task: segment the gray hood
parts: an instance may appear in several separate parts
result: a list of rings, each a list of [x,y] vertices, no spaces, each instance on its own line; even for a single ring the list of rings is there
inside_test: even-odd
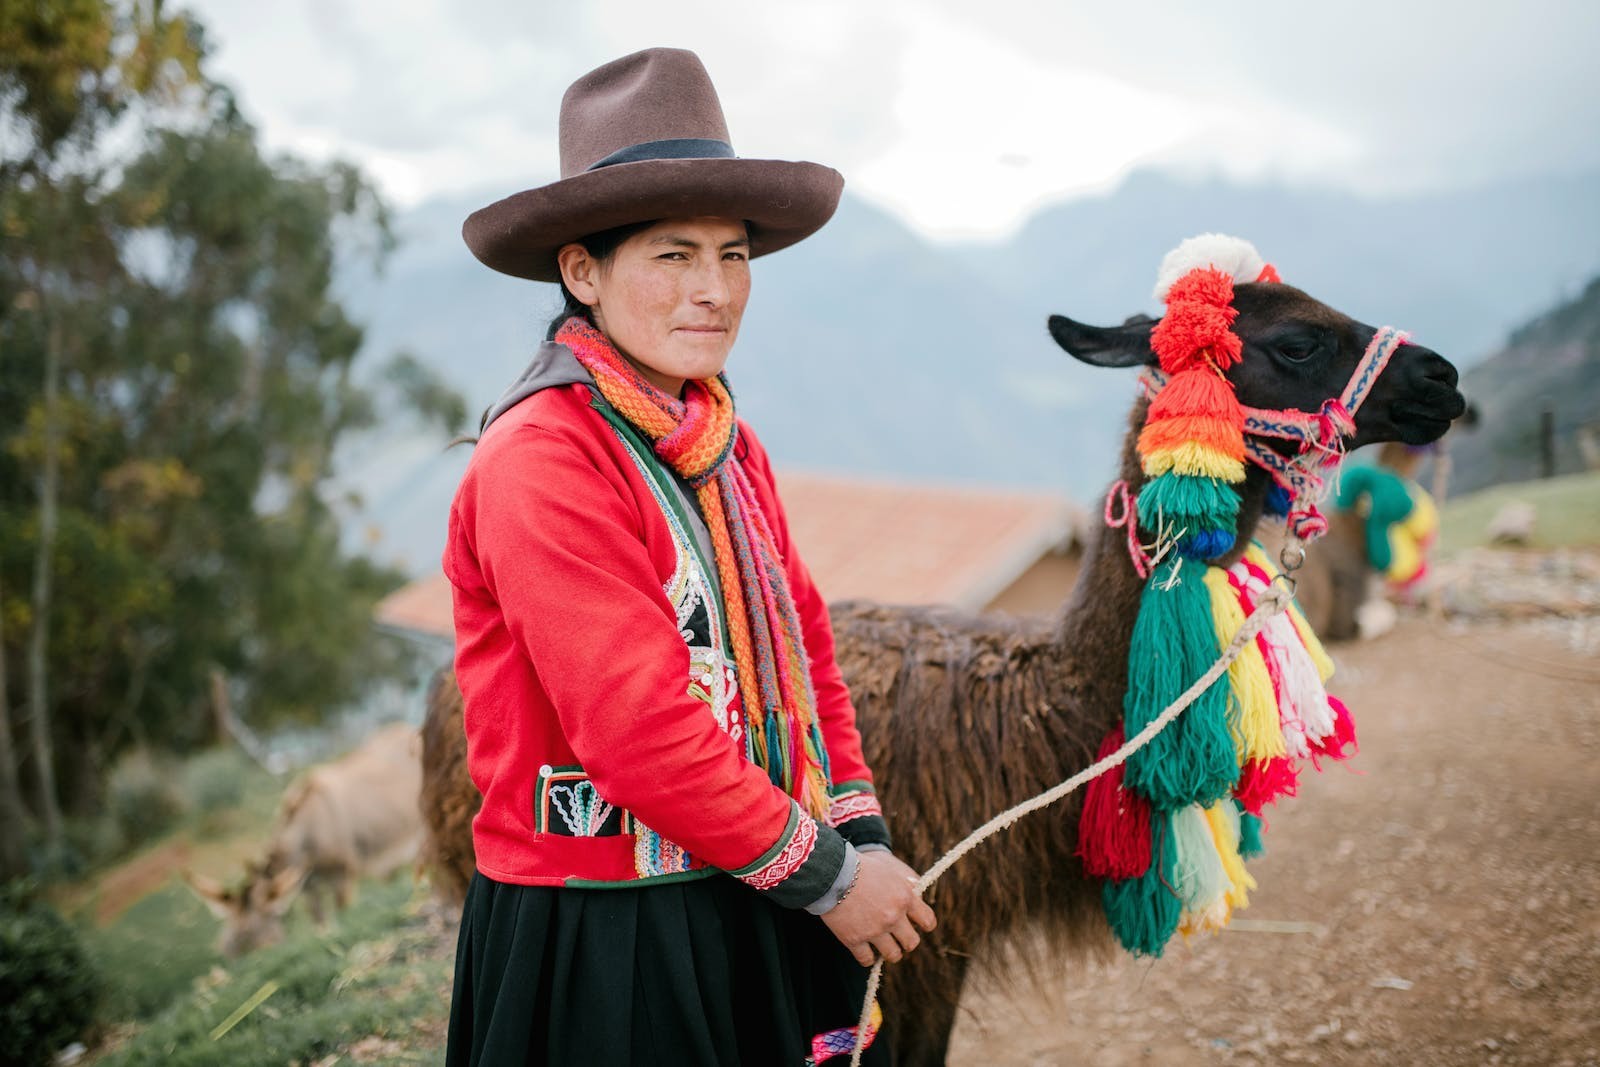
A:
[[[540,347],[528,367],[485,412],[480,428],[480,435],[494,421],[522,401],[542,390],[563,385],[577,383],[593,386],[595,381],[589,371],[581,365],[567,346],[546,340]],[[715,560],[713,545],[694,493],[679,476],[668,468],[670,478],[667,483],[676,495],[683,511],[689,520],[690,531],[700,547],[703,560]],[[711,579],[714,584],[717,579],[713,573]]]
[[[544,389],[575,383],[593,385],[592,375],[578,361],[567,346],[546,340],[540,347],[526,369],[485,412],[480,425],[480,434],[495,420],[522,401]]]

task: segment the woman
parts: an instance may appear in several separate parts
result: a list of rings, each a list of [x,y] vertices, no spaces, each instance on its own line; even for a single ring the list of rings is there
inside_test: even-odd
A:
[[[792,546],[767,457],[720,380],[750,291],[749,259],[802,240],[832,216],[843,181],[825,166],[734,158],[713,86],[693,53],[655,48],[605,65],[576,82],[563,99],[560,126],[562,180],[490,205],[467,219],[464,237],[479,259],[508,275],[561,282],[567,305],[528,371],[491,410],[451,510],[445,569],[454,586],[457,656],[471,773],[485,800],[473,827],[478,871],[468,892],[459,942],[447,1061],[451,1064],[803,1064],[849,1044],[873,954],[898,961],[935,919],[914,891],[915,874],[893,856],[833,649],[826,608]]]

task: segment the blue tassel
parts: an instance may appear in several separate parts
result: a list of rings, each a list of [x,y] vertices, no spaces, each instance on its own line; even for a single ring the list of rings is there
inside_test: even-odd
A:
[[[1234,532],[1218,530],[1203,530],[1179,541],[1177,548],[1178,553],[1187,558],[1199,561],[1211,560],[1224,555],[1233,548],[1236,538]]]
[[[1265,502],[1265,510],[1267,514],[1279,517],[1286,517],[1290,508],[1291,500],[1289,492],[1283,487],[1275,483],[1269,488]]]

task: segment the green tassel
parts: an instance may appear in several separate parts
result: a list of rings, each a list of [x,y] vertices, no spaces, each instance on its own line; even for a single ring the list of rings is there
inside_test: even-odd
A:
[[[1128,688],[1124,698],[1125,736],[1133,738],[1214,664],[1219,654],[1209,592],[1203,581],[1204,565],[1172,558],[1159,565],[1144,589],[1130,647]],[[1150,799],[1154,807],[1173,812],[1192,803],[1207,806],[1229,793],[1238,780],[1239,766],[1227,716],[1230,691],[1226,672],[1170,725],[1127,760],[1125,783]]]
[[[1140,877],[1123,881],[1106,881],[1102,888],[1102,903],[1110,926],[1124,949],[1136,955],[1159,957],[1178,926],[1182,913],[1182,903],[1172,889],[1177,854],[1169,813],[1152,811],[1152,862],[1147,872]]]
[[[1172,814],[1171,820],[1176,854],[1173,885],[1186,908],[1198,912],[1225,896],[1232,886],[1224,868],[1204,812],[1199,806],[1190,805]]]
[[[1260,855],[1264,850],[1261,821],[1259,816],[1240,810],[1240,842],[1239,851],[1241,858],[1250,859]]]
[[[1163,519],[1175,533],[1186,526],[1190,535],[1204,530],[1232,533],[1236,530],[1241,499],[1232,485],[1215,478],[1181,475],[1168,472],[1147,482],[1138,495],[1136,504],[1141,526],[1148,534],[1156,534]]]

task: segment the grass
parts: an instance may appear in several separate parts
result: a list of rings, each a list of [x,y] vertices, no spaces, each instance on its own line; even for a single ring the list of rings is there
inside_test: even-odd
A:
[[[152,966],[107,977],[154,999],[165,995],[167,1005],[93,1062],[104,1067],[211,1067],[284,1067],[291,1064],[332,1065],[357,1042],[378,1040],[388,1063],[437,1062],[439,1025],[445,1012],[440,993],[447,987],[452,960],[440,948],[440,932],[414,894],[408,878],[366,886],[356,904],[341,915],[336,930],[324,936],[302,923],[282,944],[250,954],[224,968],[214,960],[199,965],[193,938],[175,931],[173,937],[189,946],[173,953],[178,962],[174,975],[155,978]],[[191,972],[187,981],[179,982],[182,971]],[[124,921],[136,918],[131,909]]]
[[[216,964],[216,919],[184,888],[169,886],[134,903],[109,928],[84,930],[85,944],[105,979],[107,991],[104,1016],[117,1021],[144,1020],[156,1015]]]
[[[453,925],[438,916],[407,874],[386,882],[363,882],[355,901],[325,934],[316,930],[300,907],[289,912],[285,942],[229,962],[217,955],[218,922],[177,877],[180,866],[230,882],[265,843],[284,784],[235,754],[211,751],[171,770],[184,798],[183,811],[169,832],[73,884],[56,885],[51,894],[58,908],[76,923],[107,990],[100,1011],[104,1040],[84,1063],[120,1067],[150,1064],[243,1067],[329,1067],[336,1062],[439,1063],[452,960]]]
[[[1536,481],[1496,486],[1447,501],[1441,521],[1440,553],[1447,557],[1487,543],[1486,528],[1497,512],[1510,501],[1523,501],[1535,506],[1537,518],[1531,548],[1600,546],[1600,471]]]

